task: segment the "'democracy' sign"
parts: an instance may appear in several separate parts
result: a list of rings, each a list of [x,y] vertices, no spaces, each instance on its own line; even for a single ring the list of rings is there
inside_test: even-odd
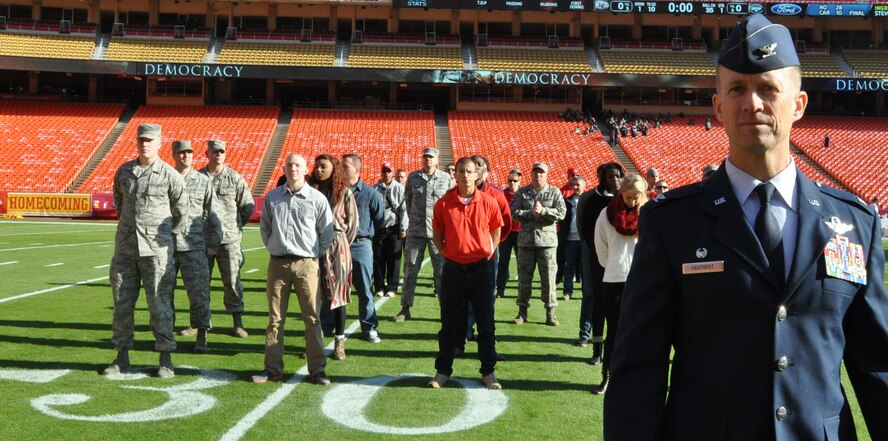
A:
[[[144,65],[144,69],[141,75],[152,76],[184,76],[207,77],[240,78],[245,66],[231,65],[207,64],[188,64],[166,63],[149,63]]]

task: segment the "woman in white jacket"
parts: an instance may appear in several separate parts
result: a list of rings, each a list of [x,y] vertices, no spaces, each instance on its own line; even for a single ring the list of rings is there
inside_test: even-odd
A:
[[[629,174],[623,178],[620,188],[619,197],[615,197],[601,212],[595,224],[594,236],[595,248],[599,262],[605,269],[603,279],[603,290],[607,329],[603,354],[602,382],[591,391],[596,394],[605,394],[609,380],[609,362],[618,325],[622,294],[632,261],[636,242],[638,237],[638,217],[641,206],[647,201],[647,184],[644,178],[636,174]]]

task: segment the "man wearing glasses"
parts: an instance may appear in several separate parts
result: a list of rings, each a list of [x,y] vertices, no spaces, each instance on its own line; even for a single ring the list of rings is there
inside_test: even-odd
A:
[[[663,180],[658,180],[655,185],[654,188],[655,194],[658,196],[667,191],[668,191],[669,187],[667,181]]]
[[[504,298],[506,285],[509,279],[509,268],[512,252],[517,247],[517,239],[520,228],[520,222],[513,220],[509,229],[502,232],[505,238],[501,240],[499,247],[499,258],[496,283],[496,298]],[[516,192],[520,186],[522,173],[516,169],[512,169],[509,174],[507,184],[503,190],[503,194],[507,202],[511,204]]]

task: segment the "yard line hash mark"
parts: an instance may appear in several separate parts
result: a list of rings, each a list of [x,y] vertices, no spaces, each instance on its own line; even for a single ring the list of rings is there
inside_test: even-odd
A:
[[[7,302],[37,295],[69,288],[72,287],[109,279],[109,276],[106,276],[97,278],[81,281],[70,284],[27,293],[5,298],[0,298],[0,303],[4,303]]]

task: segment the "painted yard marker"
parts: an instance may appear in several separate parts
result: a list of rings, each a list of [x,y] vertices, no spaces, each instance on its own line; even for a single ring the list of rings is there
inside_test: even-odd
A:
[[[4,298],[0,298],[0,303],[4,303],[7,302],[37,295],[69,288],[72,287],[94,282],[109,279],[109,276],[102,277],[76,282],[75,283],[46,289]]]
[[[19,262],[17,261],[6,261],[8,262],[4,262],[0,263],[0,266],[9,265],[14,264]]]
[[[51,263],[53,264],[48,264],[44,266],[46,267],[52,267],[61,266],[65,264],[63,263]]]
[[[0,252],[15,251],[29,250],[38,249],[55,248],[70,247],[78,247],[87,245],[108,244],[112,243],[112,241],[102,241],[98,242],[79,243],[73,244],[49,245],[35,246],[27,247],[0,249]]]
[[[250,269],[244,272],[247,274],[249,274],[254,273],[259,271],[260,270],[253,268],[255,269]]]
[[[96,269],[106,268],[110,267],[110,264],[105,264],[103,265],[94,266],[93,268]]]
[[[65,375],[73,371],[67,369],[59,370],[19,370],[5,369],[0,371],[0,379],[5,380],[9,380],[30,383],[48,383]]]

